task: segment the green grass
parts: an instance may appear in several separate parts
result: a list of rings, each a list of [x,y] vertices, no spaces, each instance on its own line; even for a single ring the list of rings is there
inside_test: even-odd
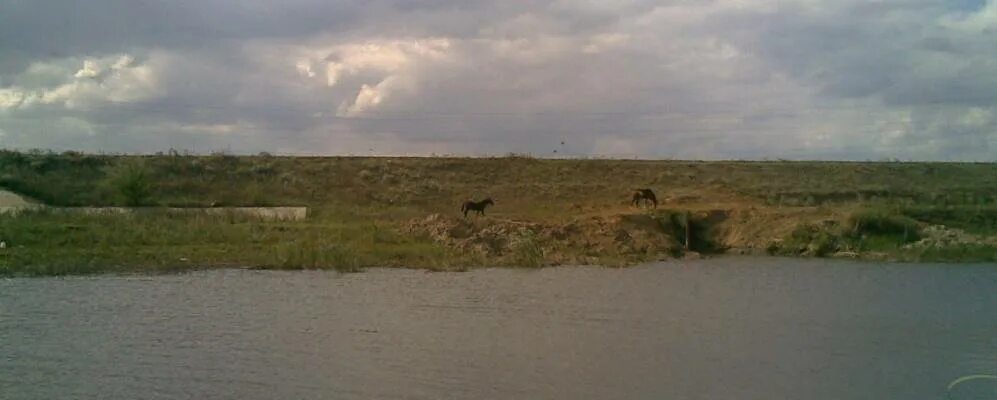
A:
[[[132,204],[181,207],[230,206],[309,206],[309,219],[297,222],[270,222],[230,216],[180,216],[152,213],[130,216],[87,216],[33,212],[16,217],[0,216],[0,238],[10,246],[0,257],[0,275],[40,275],[138,271],[169,271],[220,265],[277,268],[328,268],[353,271],[372,266],[393,266],[451,270],[488,265],[541,266],[560,259],[620,265],[655,259],[661,255],[602,244],[596,249],[519,236],[511,253],[496,259],[438,244],[427,238],[400,233],[399,226],[432,213],[456,216],[462,200],[493,197],[497,204],[488,210],[488,220],[540,222],[555,225],[614,215],[654,215],[664,236],[683,244],[685,210],[757,210],[773,219],[747,219],[734,226],[720,220],[693,221],[693,251],[723,251],[732,232],[743,231],[742,240],[762,247],[776,231],[784,241],[772,247],[772,253],[827,256],[841,251],[887,252],[898,258],[968,261],[993,259],[989,249],[973,247],[908,251],[902,246],[917,239],[924,224],[939,224],[984,236],[997,235],[997,163],[729,162],[537,159],[532,157],[456,158],[299,157],[163,154],[142,156],[0,151],[0,186],[55,206],[122,206]],[[663,204],[657,212],[629,208],[629,190],[638,187],[653,187]],[[682,249],[665,248],[676,257]]]
[[[455,210],[458,200],[494,196],[501,212],[529,218],[563,217],[576,205],[595,207],[627,204],[626,193],[633,187],[654,187],[661,197],[687,198],[694,202],[721,200],[749,201],[762,205],[785,207],[851,204],[890,204],[935,207],[997,207],[997,163],[727,162],[612,160],[553,160],[522,157],[450,158],[296,157],[168,154],[144,156],[123,156],[62,153],[0,151],[0,185],[53,205],[125,205],[129,202],[112,183],[124,167],[138,168],[149,183],[148,204],[180,206],[235,205],[379,205],[385,207],[407,206],[434,212]]]
[[[863,210],[853,213],[848,220],[849,225],[855,234],[892,235],[907,235],[912,240],[916,239],[919,229],[918,221],[903,215],[896,214],[883,210],[872,209],[870,210]]]
[[[544,251],[536,234],[530,231],[519,234],[514,240],[513,247],[513,256],[510,260],[511,266],[535,268],[543,266],[544,260]]]
[[[793,255],[806,255],[825,257],[841,251],[852,252],[877,252],[896,253],[901,250],[903,245],[920,239],[920,222],[908,217],[878,208],[865,208],[851,212],[844,221],[828,221],[823,224],[801,224],[794,229],[781,246],[769,249],[770,253]]]
[[[868,254],[877,254],[896,260],[922,262],[976,262],[997,261],[997,246],[987,243],[950,243],[943,245],[909,246],[923,237],[922,232],[924,226],[928,224],[944,225],[950,228],[970,227],[970,231],[988,233],[993,232],[984,225],[951,218],[953,209],[920,206],[916,208],[898,208],[892,211],[882,208],[866,208],[853,211],[843,222],[826,225],[800,224],[781,245],[771,248],[770,252],[777,254],[796,255],[828,256],[840,251]],[[963,215],[961,211],[956,210],[954,215]],[[971,215],[978,215],[974,210]],[[916,219],[910,215],[921,217]]]
[[[997,262],[997,246],[982,244],[964,244],[935,248],[928,248],[899,254],[898,258],[904,260],[922,262],[964,262],[968,261],[979,262]]]
[[[946,207],[934,206],[913,206],[903,208],[902,213],[906,216],[927,223],[942,225],[962,229],[971,233],[990,235],[997,235],[997,205],[955,205]]]
[[[326,209],[323,218],[297,222],[267,222],[247,217],[179,215],[161,213],[91,216],[43,211],[27,212],[15,217],[0,217],[0,235],[10,246],[0,253],[0,276],[84,274],[102,272],[174,271],[216,266],[257,267],[288,269],[334,269],[342,271],[357,271],[369,266],[387,266],[450,269],[455,258],[439,245],[398,234],[390,227],[366,221],[376,214],[355,214]]]

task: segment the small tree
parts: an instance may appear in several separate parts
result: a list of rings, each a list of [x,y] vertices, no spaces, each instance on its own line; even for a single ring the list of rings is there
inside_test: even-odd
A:
[[[124,201],[127,206],[139,206],[148,204],[148,201],[152,194],[153,187],[147,167],[141,161],[120,163],[113,168],[108,175],[107,179],[107,183],[111,190]]]

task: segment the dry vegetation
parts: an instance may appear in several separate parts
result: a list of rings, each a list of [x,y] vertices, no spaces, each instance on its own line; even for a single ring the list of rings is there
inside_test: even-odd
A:
[[[350,270],[376,265],[455,269],[481,265],[541,265],[563,263],[624,264],[684,254],[685,218],[693,219],[692,248],[702,252],[728,250],[781,254],[852,255],[908,260],[994,260],[997,256],[991,240],[997,228],[997,163],[808,162],[722,162],[536,159],[528,157],[454,158],[296,157],[168,154],[151,156],[112,156],[65,153],[1,151],[0,156],[0,186],[52,205],[235,206],[303,205],[313,209],[307,222],[226,221],[149,215],[140,217],[74,217],[36,213],[0,218],[0,237],[11,246],[0,258],[0,274],[39,273],[47,274],[155,268],[172,269],[201,265],[243,265],[292,268],[335,267]],[[656,213],[629,208],[629,190],[636,187],[653,187],[662,203]],[[464,199],[495,198],[486,218],[463,221],[457,210]],[[950,236],[969,239],[934,245],[912,246],[930,225]]]

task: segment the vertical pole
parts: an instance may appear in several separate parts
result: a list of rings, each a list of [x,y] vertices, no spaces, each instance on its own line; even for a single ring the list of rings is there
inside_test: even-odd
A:
[[[691,222],[690,213],[691,212],[687,211],[685,217],[685,250],[690,250],[691,240]]]

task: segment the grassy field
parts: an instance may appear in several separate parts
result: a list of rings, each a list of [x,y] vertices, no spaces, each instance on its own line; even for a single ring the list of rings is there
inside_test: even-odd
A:
[[[332,268],[356,271],[368,266],[394,266],[448,270],[490,265],[527,266],[585,263],[620,265],[687,254],[728,251],[817,256],[850,256],[909,261],[997,261],[997,163],[804,162],[725,162],[537,159],[529,157],[455,158],[298,157],[167,154],[142,156],[0,151],[0,186],[52,206],[308,206],[311,214],[305,222],[270,222],[246,218],[172,215],[152,213],[128,216],[86,216],[42,211],[0,217],[0,237],[9,247],[0,251],[0,275],[43,275],[116,271],[173,270],[215,266],[244,266],[270,268]],[[461,219],[458,210],[462,200],[492,197],[497,202],[485,218]],[[631,188],[653,188],[663,204],[654,212],[629,207]]]

